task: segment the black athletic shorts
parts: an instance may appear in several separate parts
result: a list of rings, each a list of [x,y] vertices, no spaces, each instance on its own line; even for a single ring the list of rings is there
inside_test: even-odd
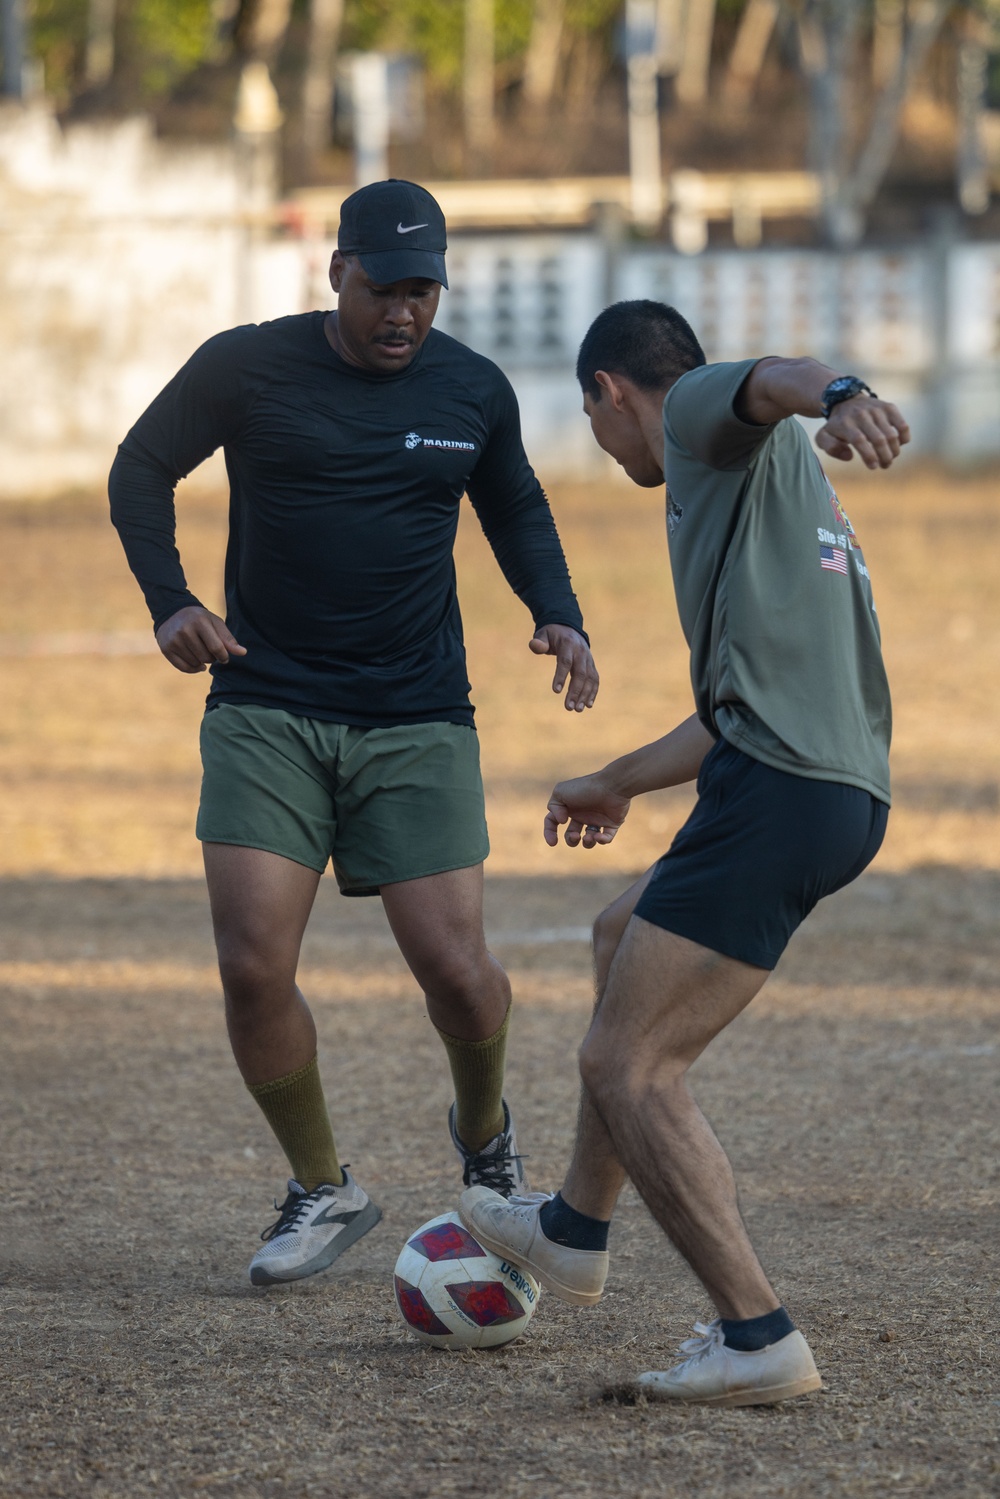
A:
[[[889,807],[865,790],[841,783],[808,779],[769,767],[720,739],[703,761],[697,784],[699,800],[665,856],[660,859],[634,913],[647,921],[735,959],[767,969],[773,969],[796,928],[821,898],[853,881],[873,859],[883,841]]]

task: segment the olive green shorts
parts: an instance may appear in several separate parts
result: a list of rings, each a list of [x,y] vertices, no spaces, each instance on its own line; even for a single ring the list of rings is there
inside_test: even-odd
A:
[[[330,859],[343,895],[375,895],[381,886],[480,864],[489,852],[477,733],[470,727],[445,722],[367,729],[293,715],[283,710],[253,705],[223,704],[205,714],[201,732],[203,782],[196,832],[201,841],[257,848],[272,852],[323,873]]]

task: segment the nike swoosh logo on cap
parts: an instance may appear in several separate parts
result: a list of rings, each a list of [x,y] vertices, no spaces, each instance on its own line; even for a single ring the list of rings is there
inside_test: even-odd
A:
[[[400,222],[397,226],[397,233],[402,234],[406,234],[421,228],[428,227],[428,223],[415,224],[411,226],[403,226]]]

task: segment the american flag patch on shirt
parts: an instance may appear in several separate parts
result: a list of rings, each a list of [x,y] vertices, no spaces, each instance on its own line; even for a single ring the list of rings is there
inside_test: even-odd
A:
[[[820,545],[820,564],[822,568],[838,572],[846,575],[848,568],[847,554],[839,548]]]

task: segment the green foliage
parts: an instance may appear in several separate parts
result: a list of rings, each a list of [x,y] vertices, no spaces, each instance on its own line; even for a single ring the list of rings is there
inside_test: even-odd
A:
[[[343,45],[361,50],[378,49],[413,53],[422,59],[432,80],[442,86],[454,85],[461,76],[465,22],[465,0],[346,0]],[[534,0],[497,0],[495,14],[497,63],[503,64],[524,54],[530,40]],[[566,0],[565,25],[568,34],[611,32],[622,12],[622,0]]]
[[[465,0],[346,0],[341,42],[344,48],[412,53],[422,59],[431,81],[441,87],[455,87],[461,76],[465,26]],[[209,54],[213,33],[212,0],[119,0],[118,40],[125,45],[145,97],[162,95]],[[27,0],[32,51],[44,60],[48,90],[64,101],[81,87],[87,35],[89,0]],[[495,0],[496,58],[501,65],[523,56],[530,39],[535,0]],[[602,34],[609,40],[621,14],[623,0],[566,0],[565,23],[567,35]],[[308,7],[307,0],[298,0],[296,11],[302,17]]]
[[[205,57],[212,40],[212,0],[119,0],[118,38],[127,38],[127,51],[137,70],[137,83],[145,96],[162,95]],[[63,103],[81,87],[88,28],[89,0],[28,0],[27,15],[31,52],[44,61],[47,90]]]
[[[346,0],[343,39],[345,46],[361,50],[383,50],[416,54],[422,58],[431,76],[440,82],[451,82],[458,76],[464,42],[465,7],[462,0]]]
[[[431,86],[443,90],[457,88],[463,68],[466,0],[346,0],[340,46],[349,49],[411,53],[422,60]],[[125,59],[133,84],[146,99],[162,96],[213,52],[213,0],[117,0],[117,47],[119,62]],[[82,87],[90,0],[25,0],[32,53],[44,60],[47,90],[64,104]],[[514,79],[530,40],[536,0],[495,0],[496,49],[499,79]],[[613,56],[615,32],[622,20],[625,0],[565,0],[565,39],[596,42],[607,61]],[[970,10],[992,20],[1000,37],[1000,0],[955,0],[954,17]],[[717,0],[716,16],[731,32],[749,0]],[[870,24],[877,0],[857,0],[861,13]],[[839,4],[842,0],[790,0],[793,9],[819,4]],[[295,0],[295,13],[301,27],[310,0]]]
[[[610,31],[623,17],[623,5],[617,0],[567,0],[566,11],[566,25],[569,32],[584,33],[597,33]]]
[[[61,101],[66,100],[72,94],[85,47],[87,28],[87,0],[35,0],[26,7],[31,52],[44,61],[46,90]]]
[[[135,47],[141,58],[143,91],[156,96],[165,93],[185,74],[203,60],[212,42],[213,21],[211,0],[136,0],[132,14]]]

